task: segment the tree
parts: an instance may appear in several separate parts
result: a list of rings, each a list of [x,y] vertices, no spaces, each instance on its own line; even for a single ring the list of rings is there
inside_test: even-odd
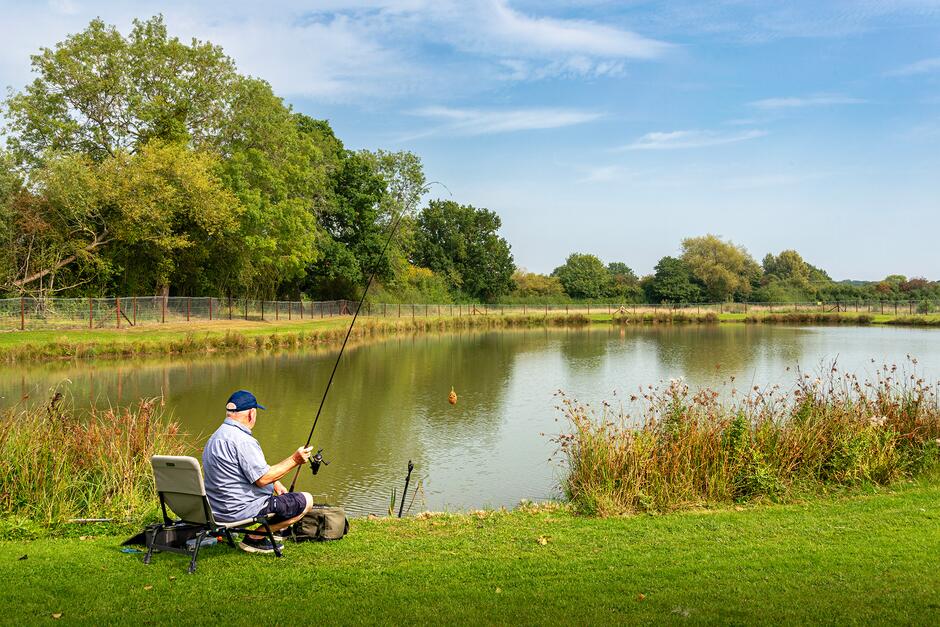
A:
[[[695,280],[689,267],[682,259],[666,256],[660,260],[655,267],[654,273],[646,285],[647,296],[651,302],[660,303],[687,303],[700,301],[702,294],[701,287]]]
[[[78,240],[79,250],[70,252],[68,245],[53,247],[68,253],[51,257],[45,267],[68,271],[62,263],[80,264],[98,253],[119,264],[107,271],[113,283],[97,282],[100,289],[130,290],[153,289],[145,272],[152,269],[169,281],[155,286],[167,294],[184,267],[191,273],[179,289],[188,293],[247,293],[272,297],[285,285],[295,286],[310,264],[317,260],[324,237],[316,218],[335,209],[331,173],[337,172],[343,149],[327,123],[294,114],[264,81],[239,75],[219,47],[195,40],[187,44],[169,36],[160,16],[136,22],[127,38],[99,19],[51,49],[43,49],[31,59],[37,77],[26,89],[6,99],[7,145],[26,175],[28,188],[35,191],[58,175],[46,168],[64,168],[64,158],[80,157],[84,168],[118,172],[146,164],[149,171],[142,189],[183,189],[187,181],[173,179],[179,166],[196,177],[188,183],[218,178],[226,190],[219,200],[235,223],[227,222],[226,254],[209,250],[222,244],[214,238],[184,248],[155,245],[146,250],[174,256],[139,271],[130,271],[141,240],[125,240],[120,228],[107,222],[145,201],[125,194],[119,200],[128,207],[113,207],[98,216],[97,227],[108,226],[107,240]],[[54,241],[48,229],[65,228],[56,236],[64,243],[71,237],[67,220],[43,220],[46,242]],[[151,147],[168,162],[161,165],[137,158]],[[123,187],[115,178],[115,191]],[[154,176],[167,176],[161,183]]]
[[[543,298],[560,297],[566,294],[558,277],[545,275],[526,271],[523,269],[518,269],[513,275],[513,282],[514,284],[513,295],[522,298]]]
[[[392,265],[387,251],[382,255],[388,229],[388,219],[381,220],[381,202],[386,192],[386,183],[374,167],[374,163],[360,153],[345,152],[333,179],[332,205],[320,214],[319,220],[327,235],[322,245],[324,250],[324,256],[309,268],[307,283],[314,293],[330,298],[353,298],[357,288],[363,286],[373,271],[380,281],[392,279]]]
[[[564,264],[553,271],[552,276],[558,277],[566,293],[573,298],[599,298],[607,294],[610,284],[610,274],[600,259],[593,254],[571,253]]]
[[[453,290],[462,292],[474,298],[492,300],[508,293],[513,288],[512,276],[515,269],[510,247],[506,240],[498,235],[501,220],[493,211],[468,205],[461,205],[451,200],[433,200],[417,217],[413,263],[430,269],[447,280]]]
[[[123,152],[98,164],[81,155],[65,155],[47,159],[45,167],[34,171],[34,193],[21,193],[14,209],[14,274],[12,288],[48,294],[89,284],[97,289],[112,275],[121,275],[121,282],[140,294],[174,281],[196,290],[208,278],[202,270],[212,256],[224,256],[236,232],[240,205],[215,174],[217,159],[206,153],[196,153],[179,144],[164,144],[155,140],[133,155]]]
[[[682,243],[683,252],[682,259],[687,265],[696,279],[704,286],[706,299],[717,301],[731,300],[734,296],[745,297],[750,294],[752,287],[760,280],[761,268],[750,256],[744,248],[710,234],[705,236],[685,239]]]
[[[19,162],[37,165],[49,153],[80,153],[97,162],[122,152],[134,152],[153,138],[168,142],[185,141],[198,149],[214,145],[231,104],[232,84],[237,78],[233,63],[218,46],[194,40],[188,45],[168,36],[162,17],[158,16],[146,21],[135,20],[130,34],[126,39],[114,28],[95,18],[84,31],[70,36],[53,48],[43,48],[31,58],[33,70],[39,76],[22,92],[14,95],[6,101],[6,115],[11,133],[9,144]]]
[[[621,302],[635,302],[642,299],[642,290],[640,287],[639,280],[635,273],[625,263],[619,262],[612,262],[608,264],[607,269],[610,276],[608,295],[618,299]]]

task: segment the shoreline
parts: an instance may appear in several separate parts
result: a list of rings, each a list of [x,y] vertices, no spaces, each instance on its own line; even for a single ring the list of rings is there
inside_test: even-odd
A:
[[[10,363],[97,359],[117,359],[140,356],[171,356],[218,353],[249,349],[270,351],[307,346],[325,347],[341,343],[348,327],[350,317],[314,321],[274,322],[221,321],[209,323],[185,323],[126,329],[9,331],[0,335],[0,360]],[[524,314],[398,318],[361,318],[349,339],[359,341],[396,335],[463,330],[493,330],[554,327],[619,326],[767,324],[794,326],[895,326],[918,328],[940,328],[940,315],[913,315],[796,312],[781,314],[729,314],[674,312],[662,312],[619,315],[615,314]]]
[[[303,607],[325,607],[320,623],[514,623],[523,615],[531,623],[590,624],[692,621],[698,623],[929,623],[937,618],[936,592],[940,577],[929,558],[940,549],[937,518],[940,485],[918,482],[847,497],[837,496],[788,505],[750,506],[652,516],[589,518],[574,515],[564,508],[546,506],[393,519],[355,520],[348,537],[338,542],[287,545],[284,558],[252,555],[220,545],[203,550],[194,576],[186,575],[186,558],[168,553],[156,555],[149,567],[142,564],[140,554],[121,554],[119,544],[126,536],[89,528],[79,537],[0,542],[0,575],[19,584],[9,588],[0,606],[31,624],[58,615],[70,622],[110,624],[116,615],[132,622],[167,622],[167,615],[188,623],[254,624],[271,618],[271,596],[257,593],[257,580],[274,580],[293,593],[293,603]],[[225,603],[206,602],[208,585],[225,591]]]

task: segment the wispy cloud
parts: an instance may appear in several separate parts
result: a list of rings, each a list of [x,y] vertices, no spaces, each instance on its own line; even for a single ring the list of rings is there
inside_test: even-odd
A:
[[[628,145],[623,146],[618,150],[665,150],[698,148],[735,143],[758,138],[767,135],[767,131],[759,130],[752,130],[736,133],[729,133],[707,130],[681,130],[668,132],[652,132],[644,135]]]
[[[820,94],[818,95],[803,97],[778,97],[759,100],[748,103],[750,106],[765,110],[788,109],[822,106],[861,104],[868,102],[866,100],[837,94]]]
[[[906,65],[886,73],[887,76],[909,76],[925,74],[940,70],[940,57],[932,57],[923,59],[913,63]]]
[[[533,130],[553,129],[587,123],[603,117],[602,113],[582,110],[555,108],[533,108],[502,110],[488,110],[455,108],[435,106],[422,108],[412,112],[414,115],[442,121],[444,125],[426,132],[421,136],[436,134],[469,135],[481,135]]]
[[[577,183],[605,183],[615,181],[623,178],[625,171],[623,167],[616,165],[608,165],[589,168],[581,178],[577,179]]]

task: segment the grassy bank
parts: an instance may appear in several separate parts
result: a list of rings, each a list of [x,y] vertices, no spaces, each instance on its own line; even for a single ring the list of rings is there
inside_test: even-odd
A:
[[[904,367],[884,365],[872,381],[861,381],[852,373],[842,374],[833,366],[822,379],[802,375],[791,390],[753,388],[740,395],[733,389],[727,402],[719,392],[706,389],[693,391],[679,380],[648,391],[617,411],[605,404],[599,413],[562,396],[562,406],[572,431],[557,438],[568,468],[562,484],[569,499],[582,513],[606,515],[649,511],[660,512],[684,508],[749,501],[785,501],[867,483],[883,485],[940,469],[940,389],[915,375],[916,361],[912,360]]]
[[[264,624],[305,620],[320,624],[437,624],[462,623],[543,624],[676,623],[847,624],[935,624],[940,618],[938,555],[940,548],[940,486],[924,483],[847,499],[826,499],[803,504],[606,519],[582,518],[563,510],[525,510],[399,520],[353,520],[351,534],[341,542],[290,546],[281,560],[217,546],[204,550],[196,575],[188,576],[182,556],[161,554],[145,567],[139,556],[119,553],[119,537],[93,537],[0,543],[0,577],[9,582],[0,601],[0,623],[36,623],[61,613],[61,621],[82,624]]]
[[[29,409],[13,408],[0,413],[0,537],[25,537],[53,531],[70,518],[111,518],[138,522],[156,511],[149,459],[153,454],[177,454],[186,449],[186,439],[179,432],[176,424],[163,418],[158,400],[142,401],[131,407],[75,411],[57,394],[48,405]]]
[[[172,355],[226,351],[265,350],[337,344],[343,340],[350,322],[349,316],[322,320],[273,323],[231,321],[172,325],[123,330],[64,331],[31,331],[0,334],[0,359],[10,362],[29,360],[107,358],[128,357],[139,355]],[[395,334],[476,329],[482,330],[544,326],[576,326],[589,324],[591,320],[582,314],[552,315],[471,316],[379,319],[375,318],[360,318],[350,338],[355,341]]]
[[[48,330],[0,333],[0,360],[7,361],[108,358],[117,358],[141,355],[172,355],[247,350],[268,350],[306,346],[328,346],[341,342],[351,318],[343,317],[291,322],[225,321],[168,324],[164,326],[122,329],[76,330]],[[781,314],[744,314],[664,310],[660,311],[616,314],[598,313],[538,313],[524,314],[387,318],[362,318],[353,332],[353,340],[360,341],[388,335],[434,331],[477,330],[538,327],[582,326],[587,324],[646,325],[712,324],[727,323],[813,325],[890,325],[940,328],[940,316],[901,316],[873,314],[800,312]]]

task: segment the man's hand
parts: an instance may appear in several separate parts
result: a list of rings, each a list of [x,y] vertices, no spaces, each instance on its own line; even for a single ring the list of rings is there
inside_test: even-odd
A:
[[[276,495],[280,495],[284,494],[288,491],[280,481],[275,481],[273,485],[274,493]]]
[[[296,465],[302,465],[306,463],[309,459],[313,449],[313,445],[308,447],[300,447],[293,453],[292,458]]]

